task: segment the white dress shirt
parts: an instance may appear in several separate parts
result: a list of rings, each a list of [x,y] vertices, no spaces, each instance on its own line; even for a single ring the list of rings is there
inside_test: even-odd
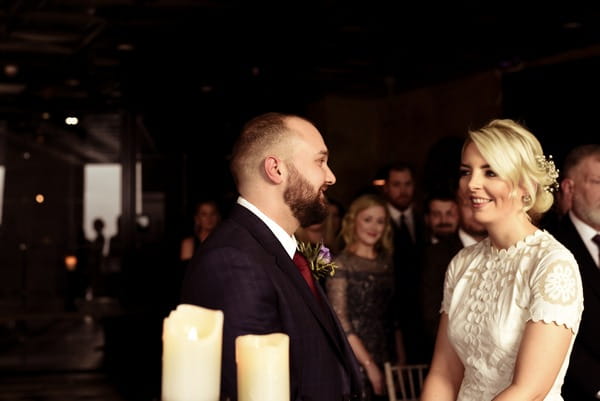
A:
[[[278,224],[262,212],[255,206],[240,195],[237,200],[238,204],[246,208],[264,222],[277,239],[282,245],[290,257],[292,259],[297,247],[297,242],[294,235],[290,235]]]
[[[414,243],[415,237],[415,231],[413,213],[413,209],[411,205],[403,211],[398,210],[398,209],[389,203],[387,204],[391,219],[395,222],[398,227],[400,224],[400,216],[404,214],[404,220],[413,241]]]
[[[459,227],[458,231],[458,235],[463,245],[463,247],[466,247],[480,242],[466,232],[461,228]]]
[[[580,219],[571,211],[569,211],[569,216],[582,240],[587,248],[596,264],[596,265],[600,267],[600,256],[599,258],[600,251],[599,247],[591,240],[595,235],[599,233]]]

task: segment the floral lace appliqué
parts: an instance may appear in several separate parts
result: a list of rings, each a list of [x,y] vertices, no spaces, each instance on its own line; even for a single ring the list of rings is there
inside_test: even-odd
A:
[[[577,293],[577,282],[573,267],[568,261],[557,260],[547,270],[541,283],[541,293],[545,301],[550,303],[564,305],[570,304],[576,299]]]

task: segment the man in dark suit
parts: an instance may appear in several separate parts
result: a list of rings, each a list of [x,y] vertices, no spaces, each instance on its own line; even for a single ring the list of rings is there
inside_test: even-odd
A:
[[[556,238],[566,246],[574,255],[578,263],[582,279],[584,295],[584,308],[581,324],[574,345],[563,388],[564,400],[573,401],[597,400],[600,395],[600,198],[600,144],[578,146],[567,155],[563,168],[564,178],[561,188],[572,201],[571,210],[561,220],[555,234]]]
[[[290,337],[290,373],[291,401],[321,401],[348,400],[362,391],[355,357],[321,287],[312,282],[310,273],[304,278],[293,260],[297,247],[293,234],[300,225],[307,226],[323,220],[328,212],[324,191],[336,181],[328,165],[328,150],[319,132],[309,121],[296,116],[268,113],[250,120],[244,127],[233,149],[231,169],[240,196],[229,216],[203,245],[202,249],[192,259],[183,285],[182,302],[224,311],[222,375],[222,399],[237,400],[237,388],[234,340],[239,335],[284,332]]]
[[[402,339],[397,339],[404,344],[406,360],[399,360],[400,363],[420,363],[425,362],[424,346],[422,332],[422,322],[418,305],[418,289],[420,273],[420,258],[425,241],[425,228],[423,216],[416,208],[414,202],[416,184],[414,170],[408,163],[399,162],[388,166],[383,192],[386,199],[393,229],[393,241],[394,249],[393,257],[395,277],[397,321],[399,325],[397,333],[401,333]]]
[[[439,190],[434,192],[428,196],[425,202],[425,221],[428,233],[426,240],[426,245],[436,244],[447,237],[456,233],[459,225],[459,214],[457,201],[451,191],[443,191]]]

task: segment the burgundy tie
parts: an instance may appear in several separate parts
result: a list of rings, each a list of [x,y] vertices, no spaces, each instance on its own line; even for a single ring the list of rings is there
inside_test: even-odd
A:
[[[600,257],[600,234],[596,234],[592,239],[593,242],[598,246],[599,250],[599,259]],[[599,264],[600,266],[600,261]]]
[[[307,283],[311,291],[315,296],[320,301],[320,297],[316,287],[316,284],[313,276],[310,270],[310,268],[306,259],[302,254],[296,251],[293,257],[293,261],[298,268],[301,274]]]

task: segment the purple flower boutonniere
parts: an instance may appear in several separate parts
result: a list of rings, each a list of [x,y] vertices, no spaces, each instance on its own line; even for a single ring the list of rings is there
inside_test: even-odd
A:
[[[332,257],[329,249],[322,243],[314,244],[310,243],[298,242],[298,250],[307,260],[312,273],[315,278],[320,279],[330,276],[330,277],[334,276],[337,265],[332,261]]]

